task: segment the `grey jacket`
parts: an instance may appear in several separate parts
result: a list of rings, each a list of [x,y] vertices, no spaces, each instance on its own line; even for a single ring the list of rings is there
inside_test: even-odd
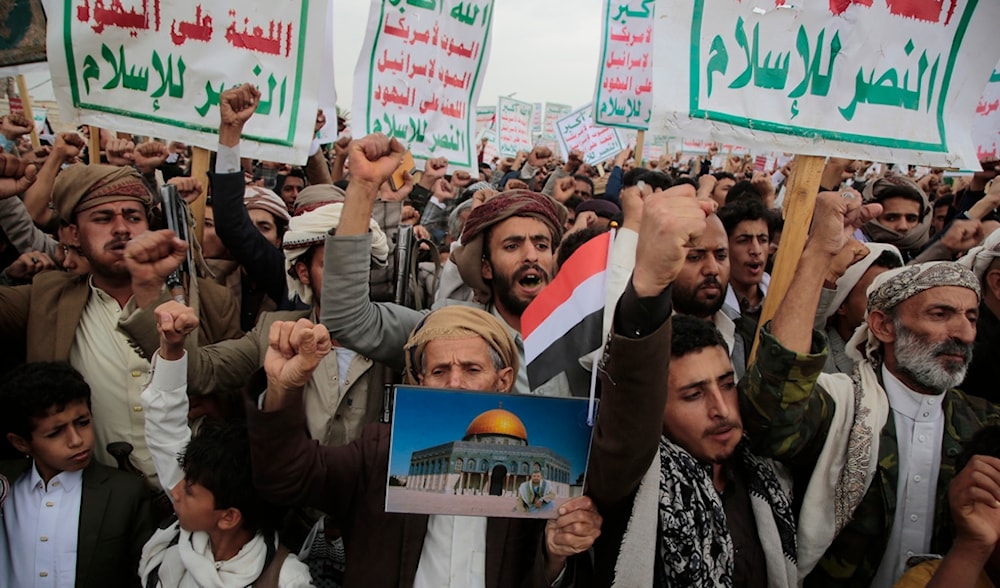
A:
[[[339,343],[395,370],[402,371],[404,364],[403,347],[413,329],[428,311],[419,311],[397,304],[372,302],[369,297],[371,234],[351,236],[326,236],[324,270],[320,320]],[[572,375],[573,383],[565,373],[532,390],[528,383],[521,334],[507,326],[518,348],[520,365],[515,386],[515,392],[555,396],[584,395],[589,394],[589,381],[585,384],[577,383],[577,377],[587,375],[582,368]],[[452,300],[440,300],[432,308],[437,308],[451,304],[463,304],[482,308],[504,322],[494,307]]]

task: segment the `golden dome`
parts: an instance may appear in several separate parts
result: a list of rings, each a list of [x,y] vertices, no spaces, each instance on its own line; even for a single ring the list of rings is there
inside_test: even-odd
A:
[[[465,434],[466,439],[474,435],[505,435],[528,441],[527,430],[521,420],[514,414],[501,408],[497,408],[485,412],[477,416],[468,427]]]

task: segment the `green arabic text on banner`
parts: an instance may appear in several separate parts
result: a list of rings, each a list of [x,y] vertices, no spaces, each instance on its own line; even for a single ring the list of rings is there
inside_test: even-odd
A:
[[[671,18],[657,18],[654,33],[656,61],[654,72],[655,103],[650,130],[741,145],[758,149],[954,167],[978,166],[969,128],[977,101],[1000,55],[995,29],[1000,19],[1000,3],[991,0],[826,2],[766,3],[731,0],[657,0],[656,15],[669,14]]]

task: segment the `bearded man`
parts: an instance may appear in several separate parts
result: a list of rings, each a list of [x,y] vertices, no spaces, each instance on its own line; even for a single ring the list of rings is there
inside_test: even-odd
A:
[[[801,503],[798,531],[798,565],[807,586],[890,586],[899,578],[908,557],[920,553],[946,553],[952,539],[947,491],[961,447],[980,427],[1000,421],[1000,407],[953,389],[963,380],[971,358],[979,309],[980,284],[973,273],[955,262],[941,262],[913,265],[884,272],[869,286],[866,318],[845,347],[856,363],[853,374],[821,374],[828,350],[824,334],[801,329],[814,319],[822,287],[833,258],[845,247],[855,247],[854,257],[861,258],[866,250],[848,239],[854,227],[882,213],[880,204],[863,205],[855,191],[838,194],[822,193],[814,217],[812,231],[789,289],[774,319],[762,331],[759,352],[740,385],[743,420],[756,453],[779,460],[791,469]]]

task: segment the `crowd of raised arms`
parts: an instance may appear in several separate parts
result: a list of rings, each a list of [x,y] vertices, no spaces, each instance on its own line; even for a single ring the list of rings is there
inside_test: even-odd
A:
[[[399,175],[405,147],[382,134],[351,138],[339,118],[340,140],[313,151],[304,167],[241,158],[239,137],[261,98],[248,84],[220,93],[220,132],[205,185],[191,173],[192,150],[182,144],[82,127],[33,150],[27,141],[32,123],[17,113],[0,118],[0,428],[4,437],[0,474],[0,586],[290,587],[739,586],[1000,586],[1000,185],[997,161],[982,161],[984,172],[950,178],[939,169],[920,176],[886,165],[829,158],[804,246],[776,312],[763,313],[783,227],[782,197],[795,160],[762,171],[752,158],[723,153],[641,160],[629,148],[596,167],[575,150],[562,159],[545,147],[486,162],[480,144],[478,169],[452,170],[442,157]],[[546,396],[589,396],[590,374],[578,361],[544,383],[528,383],[521,316],[581,245],[614,229],[606,289],[609,332],[597,366],[597,413],[586,476],[548,519],[386,513],[390,428],[383,418],[387,383]],[[398,245],[413,229],[412,265],[401,260]],[[520,501],[527,511],[550,498],[539,492]],[[177,205],[182,231],[165,228]],[[169,204],[164,186],[172,186],[184,203]]]

